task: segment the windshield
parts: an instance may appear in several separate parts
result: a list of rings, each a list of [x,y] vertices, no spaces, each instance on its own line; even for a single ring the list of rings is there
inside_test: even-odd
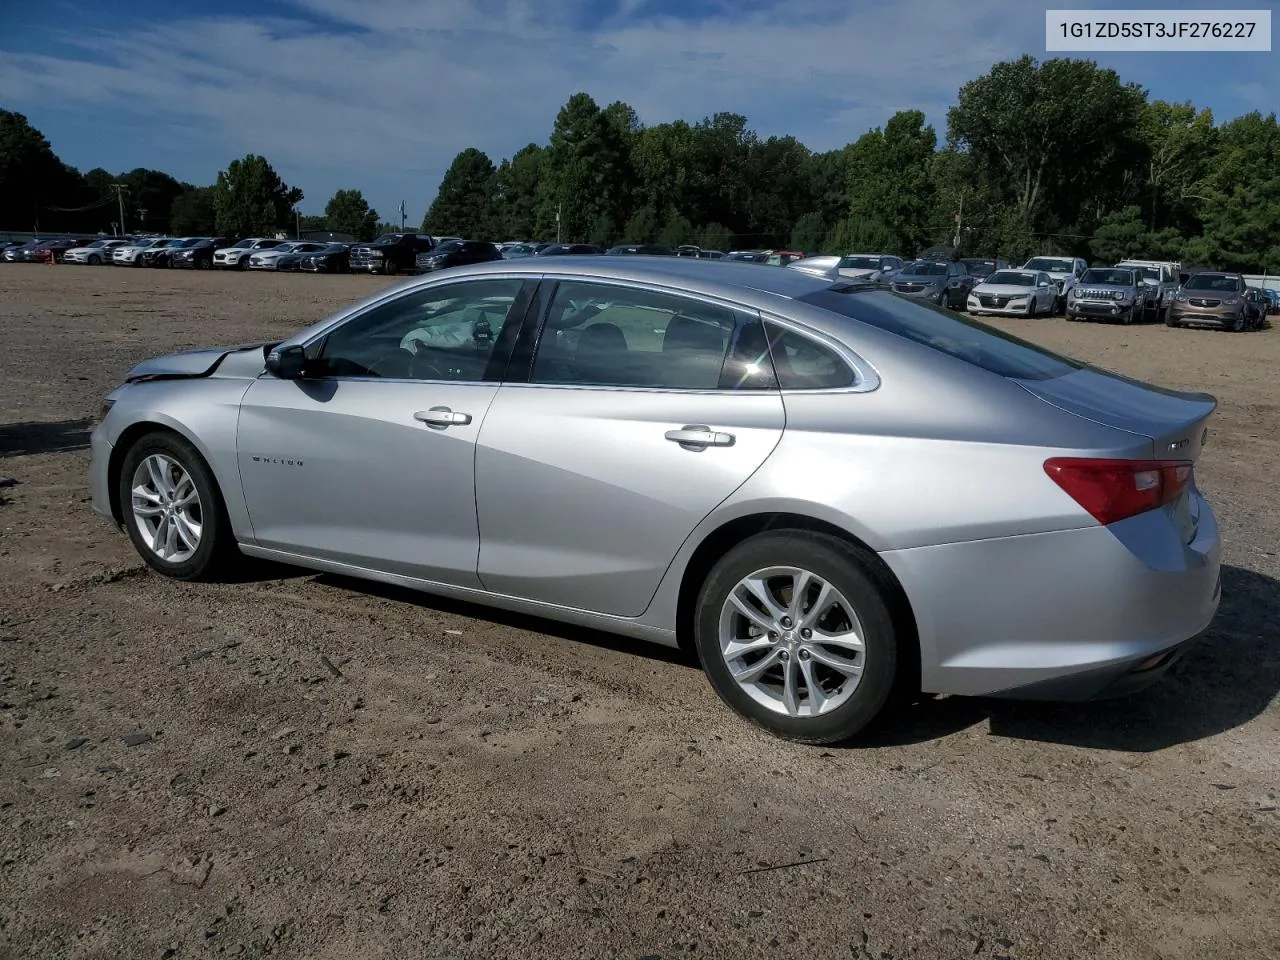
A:
[[[985,284],[996,285],[1033,286],[1035,281],[1035,275],[1029,272],[1009,271],[996,271],[986,278]]]
[[[971,275],[976,276],[983,277],[987,276],[996,269],[996,263],[993,261],[962,261],[966,269]]]
[[[232,249],[246,249],[254,247],[259,241],[252,239],[245,239],[233,245]]]
[[[1134,284],[1133,271],[1125,269],[1098,269],[1088,269],[1080,280],[1082,284],[1120,285],[1129,286]]]
[[[846,283],[835,285],[797,297],[800,301],[878,328],[1004,377],[1028,380],[1048,380],[1082,368],[1081,364],[977,321],[940,308],[874,290],[863,284]]]
[[[1161,279],[1160,271],[1158,268],[1150,267],[1141,268],[1141,274],[1144,278],[1157,281]]]
[[[372,242],[375,245],[385,245],[398,243],[400,239],[400,235],[391,234],[380,236]]]
[[[856,269],[879,270],[881,266],[881,262],[879,257],[867,256],[846,256],[839,261],[837,265],[838,269]]]
[[[1201,290],[1232,293],[1241,291],[1241,282],[1238,277],[1210,274],[1198,274],[1190,278],[1184,286],[1185,290]]]
[[[1064,258],[1050,258],[1042,257],[1029,260],[1025,265],[1026,269],[1049,272],[1070,273],[1073,266],[1073,260]]]
[[[448,241],[437,246],[432,252],[434,254],[449,254],[461,250],[462,246],[462,241]]]
[[[945,276],[948,272],[948,265],[944,263],[919,261],[909,265],[901,271],[901,276]]]

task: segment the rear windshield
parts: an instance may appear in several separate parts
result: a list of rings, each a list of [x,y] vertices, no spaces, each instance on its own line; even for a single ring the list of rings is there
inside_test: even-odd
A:
[[[800,301],[884,330],[1004,377],[1027,380],[1049,380],[1082,368],[1081,364],[972,319],[890,293],[870,290],[864,285],[838,284],[798,297]]]

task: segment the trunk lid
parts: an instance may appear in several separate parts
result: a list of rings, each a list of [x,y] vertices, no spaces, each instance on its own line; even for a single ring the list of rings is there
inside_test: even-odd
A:
[[[1085,367],[1063,376],[1046,380],[1018,380],[1019,385],[1041,400],[1072,414],[1100,424],[1147,438],[1150,443],[1148,458],[1165,461],[1198,461],[1208,436],[1207,423],[1216,409],[1217,400],[1209,394],[1175,391],[1096,369]],[[1196,488],[1193,469],[1191,480],[1182,496],[1164,508],[1187,543],[1194,539],[1198,518],[1198,507],[1192,495]]]

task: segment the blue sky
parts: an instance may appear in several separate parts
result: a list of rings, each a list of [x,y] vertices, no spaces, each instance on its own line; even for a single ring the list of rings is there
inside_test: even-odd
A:
[[[0,106],[24,113],[48,138],[62,159],[81,169],[155,167],[196,184],[209,184],[229,161],[250,151],[265,154],[285,180],[304,189],[303,212],[318,213],[335,189],[355,187],[388,219],[405,200],[410,223],[418,223],[454,153],[474,144],[498,161],[530,141],[544,143],[560,106],[575,91],[586,90],[601,104],[625,99],[647,124],[726,111],[743,113],[761,135],[791,133],[819,151],[844,145],[901,109],[919,108],[944,137],[945,116],[961,83],[1025,52],[1044,58],[1044,6],[1020,0],[458,0],[225,0],[187,5],[166,0],[0,0]],[[1276,53],[1136,53],[1094,58],[1148,88],[1152,97],[1210,106],[1220,121],[1256,109],[1270,113],[1280,99]],[[1053,7],[1136,8],[1143,4],[1057,0]],[[1193,9],[1247,7],[1251,3],[1202,0],[1181,5]]]

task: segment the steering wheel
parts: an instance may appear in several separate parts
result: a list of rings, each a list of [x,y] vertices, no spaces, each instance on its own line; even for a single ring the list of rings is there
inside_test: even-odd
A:
[[[366,366],[368,373],[374,376],[395,379],[403,378],[406,374],[405,370],[407,358],[409,371],[413,369],[416,358],[410,351],[398,348],[379,357]],[[383,370],[384,365],[390,368]]]

